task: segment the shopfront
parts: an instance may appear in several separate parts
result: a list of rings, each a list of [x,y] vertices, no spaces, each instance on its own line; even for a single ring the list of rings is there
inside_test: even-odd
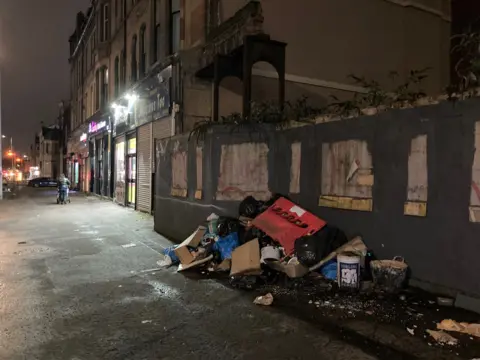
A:
[[[65,174],[70,180],[72,184],[72,188],[81,191],[88,191],[88,184],[86,181],[86,176],[85,169],[88,162],[89,153],[87,129],[87,126],[82,126],[73,133],[67,144],[67,157]]]
[[[144,212],[151,213],[153,200],[153,146],[156,135],[163,137],[172,136],[172,121],[169,115],[171,106],[170,90],[172,67],[169,67],[145,80],[135,91],[114,104],[112,113],[114,121],[113,130],[115,138],[115,201],[120,204],[130,206]]]
[[[109,182],[110,150],[109,122],[108,118],[102,118],[97,121],[94,120],[89,123],[88,133],[89,141],[89,170],[89,192],[100,196],[111,197]]]

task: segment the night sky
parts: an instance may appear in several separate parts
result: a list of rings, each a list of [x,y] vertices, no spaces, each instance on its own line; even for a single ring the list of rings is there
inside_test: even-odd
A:
[[[69,50],[68,38],[75,28],[75,20],[77,11],[86,11],[91,0],[0,0],[1,41],[0,48],[2,76],[2,133],[8,137],[13,136],[14,147],[17,151],[26,152],[33,141],[35,132],[39,130],[41,120],[46,124],[53,124],[58,114],[58,103],[63,99],[67,100],[69,96],[69,66],[68,62]]]

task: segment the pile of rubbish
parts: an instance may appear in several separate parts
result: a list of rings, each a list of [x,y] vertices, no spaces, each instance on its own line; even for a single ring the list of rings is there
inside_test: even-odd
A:
[[[159,264],[165,266],[178,265],[178,272],[202,266],[213,272],[229,272],[231,286],[249,289],[259,284],[273,284],[282,274],[291,279],[302,278],[313,271],[342,289],[357,290],[362,289],[362,280],[390,291],[396,291],[405,283],[408,266],[401,257],[390,260],[373,260],[372,254],[360,237],[348,239],[344,232],[302,208],[284,196],[277,194],[267,201],[260,201],[251,196],[246,197],[240,204],[238,218],[219,216],[213,213],[206,219],[206,223],[199,227],[182,243],[164,250],[165,259]]]

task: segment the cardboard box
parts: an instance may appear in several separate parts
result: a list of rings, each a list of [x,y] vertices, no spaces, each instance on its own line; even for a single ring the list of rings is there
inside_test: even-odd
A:
[[[297,278],[302,277],[308,273],[309,269],[306,267],[300,264],[287,264],[280,261],[270,261],[266,263],[269,267],[277,271],[285,273],[288,277],[293,278]]]
[[[190,252],[189,247],[197,248],[206,232],[206,228],[200,225],[192,234],[175,249],[175,255],[180,259],[181,264],[186,265],[191,263],[196,259]]]
[[[260,261],[260,248],[259,244],[258,239],[254,239],[236,248],[232,253],[232,262],[230,275],[258,275],[262,273]]]

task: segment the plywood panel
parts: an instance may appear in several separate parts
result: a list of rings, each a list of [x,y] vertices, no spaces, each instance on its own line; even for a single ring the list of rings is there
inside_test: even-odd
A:
[[[180,192],[175,192],[176,196],[186,196],[187,184],[187,153],[184,151],[177,151],[172,154],[172,189],[181,190]]]
[[[203,190],[203,150],[201,147],[197,147],[196,150],[196,189],[199,190]]]
[[[291,145],[291,157],[290,180],[290,185],[289,192],[292,194],[296,194],[300,193],[300,184],[301,162],[301,142],[296,142]]]
[[[480,120],[475,125],[475,147],[474,158],[472,168],[472,181],[471,186],[470,205],[476,207],[476,206],[480,207]]]
[[[268,186],[268,146],[264,143],[241,143],[243,144],[222,145],[221,152],[220,171],[216,196],[217,200],[241,200],[246,196],[251,195],[258,199],[266,199],[271,195]]]
[[[428,176],[427,153],[427,135],[420,135],[411,140],[411,146],[408,161],[408,178],[407,201],[421,201],[426,202],[428,197]]]
[[[367,141],[358,140],[349,140],[332,143],[324,143],[322,146],[322,170],[321,191],[322,195],[331,195],[361,198],[372,198],[373,175],[372,166],[372,157],[368,149]]]

